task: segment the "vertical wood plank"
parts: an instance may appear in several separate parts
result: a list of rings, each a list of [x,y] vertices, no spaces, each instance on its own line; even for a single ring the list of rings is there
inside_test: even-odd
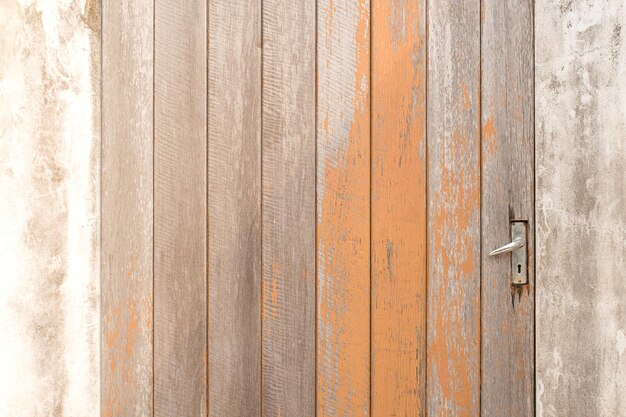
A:
[[[467,0],[443,0],[429,3],[428,20],[428,112],[427,119],[428,153],[428,341],[427,349],[428,413],[429,417],[450,416],[479,416],[480,356],[480,166],[479,109],[480,19],[478,2]]]
[[[155,64],[154,213],[154,327],[154,411],[156,416],[201,416],[206,414],[206,331],[207,327],[206,244],[207,217],[206,202],[207,183],[206,96],[207,59],[206,22],[206,5],[204,0],[186,0],[175,4],[166,0],[157,0],[155,7]]]
[[[262,209],[263,239],[262,376],[262,416],[315,416],[315,110],[315,27],[316,9],[314,0],[306,0],[285,3],[280,0],[266,0],[263,4],[263,114]]]
[[[209,415],[218,417],[260,416],[261,369],[261,177],[261,0],[216,0],[209,3],[209,269]]]
[[[2,0],[0,4],[0,329],[0,415],[37,417],[53,415],[57,417],[91,416],[99,414],[100,392],[99,344],[100,318],[100,86],[100,1],[69,0],[61,2]]]
[[[102,198],[101,202],[102,224],[101,250],[102,254],[102,416],[152,416],[153,378],[153,345],[152,334],[153,312],[153,47],[153,0],[125,1],[114,6],[106,1],[102,6],[102,71]]]
[[[533,76],[534,72],[533,51],[533,0],[483,0],[481,84],[482,94],[482,245],[482,358],[481,415],[485,417],[509,416],[530,417],[534,415],[534,184],[534,111]],[[511,286],[511,255],[488,256],[489,251],[510,241],[510,221],[514,219],[528,221],[528,264],[529,284],[525,286]]]
[[[626,417],[626,411],[626,221],[626,81],[626,43],[625,39],[626,4],[620,0],[554,2],[537,0],[536,4],[537,208],[537,416],[571,416]]]
[[[369,266],[370,242],[370,55],[370,0],[349,1],[319,0],[318,5],[318,58],[317,193],[318,326],[317,331],[317,416],[367,416],[370,412],[370,272]]]
[[[371,205],[372,241],[372,347],[371,405],[373,416],[424,416],[426,405],[426,194],[426,35],[425,30],[426,16],[425,1],[402,1],[382,0],[372,2],[372,89],[371,94],[372,116],[372,201]]]

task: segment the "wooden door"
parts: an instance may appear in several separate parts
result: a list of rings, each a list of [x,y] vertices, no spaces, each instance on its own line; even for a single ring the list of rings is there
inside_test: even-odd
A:
[[[102,190],[103,334],[103,415],[252,417],[299,416],[534,416],[533,7],[531,0],[301,0],[187,0],[174,4],[163,0],[144,0],[117,7],[103,3],[103,182]],[[510,255],[488,256],[489,251],[509,241],[512,220],[526,222],[528,284],[512,286]]]

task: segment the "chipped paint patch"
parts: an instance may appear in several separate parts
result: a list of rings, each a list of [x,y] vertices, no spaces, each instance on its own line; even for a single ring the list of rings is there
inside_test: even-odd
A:
[[[92,2],[76,1],[54,2],[5,0],[0,5],[0,171],[0,325],[0,416],[90,416],[99,415],[99,58],[99,32],[84,22],[85,13],[93,15],[99,7]]]
[[[331,0],[320,6],[320,28],[318,47],[318,106],[323,127],[318,128],[318,200],[317,204],[318,283],[317,416],[369,416],[369,312],[369,98],[369,0],[335,3]]]

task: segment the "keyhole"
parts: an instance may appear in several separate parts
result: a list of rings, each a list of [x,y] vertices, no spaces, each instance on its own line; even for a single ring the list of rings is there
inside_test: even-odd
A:
[[[519,264],[517,265],[518,273],[519,274],[521,274],[521,264]]]

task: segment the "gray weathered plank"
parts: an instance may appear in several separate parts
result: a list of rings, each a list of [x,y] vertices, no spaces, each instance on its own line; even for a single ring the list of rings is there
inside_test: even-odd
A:
[[[530,417],[534,415],[534,187],[534,122],[533,2],[529,0],[483,0],[481,85],[482,153],[482,354],[481,415],[485,417],[511,416]],[[528,264],[529,284],[524,286],[511,286],[511,255],[488,256],[489,251],[510,241],[510,220],[528,220]]]
[[[317,258],[318,272],[317,309],[317,415],[321,417],[332,416],[367,416],[370,412],[370,191],[370,82],[370,38],[369,34],[370,0],[348,1],[320,0],[318,4],[318,30],[317,53],[318,70],[317,165]]]
[[[478,416],[480,411],[480,176],[479,100],[480,30],[479,2],[468,0],[444,0],[429,3],[428,18],[428,102],[427,125],[428,149],[428,279],[427,410],[430,417],[451,416]]]
[[[626,43],[623,38],[626,21],[626,4],[620,0],[554,2],[541,0],[536,2],[537,184],[537,415],[541,417],[566,416],[626,417],[626,281],[626,150]]]
[[[371,250],[371,327],[371,377],[372,415],[377,417],[394,416],[425,416],[426,409],[426,156],[426,1],[410,1],[380,0],[372,3],[372,100],[372,105],[371,232],[372,243]]]
[[[260,412],[261,372],[261,207],[261,0],[216,0],[209,3],[209,118],[208,122],[209,142],[209,319],[209,415],[216,417],[258,416]]]
[[[206,245],[207,215],[206,203],[207,181],[206,99],[207,83],[206,3],[201,0],[187,0],[175,3],[165,0],[157,0],[155,6],[154,74],[155,79],[154,188],[154,410],[155,416],[201,416],[206,414],[206,332],[207,326]]]
[[[141,416],[152,415],[153,376],[152,368],[153,278],[153,105],[153,0],[123,2],[114,6],[108,2],[103,3],[102,24],[103,33],[102,44],[102,148],[101,203],[102,223],[101,236],[102,270],[102,357],[102,416]]]
[[[305,0],[286,3],[280,0],[265,0],[263,6],[263,75],[262,190],[263,257],[262,358],[262,412],[264,416],[315,416],[315,411],[315,27],[316,9],[314,0]]]
[[[0,7],[0,329],[0,416],[50,417],[98,416],[100,395],[99,341],[100,257],[99,235],[100,153],[100,2],[71,0],[61,2],[2,0]]]

